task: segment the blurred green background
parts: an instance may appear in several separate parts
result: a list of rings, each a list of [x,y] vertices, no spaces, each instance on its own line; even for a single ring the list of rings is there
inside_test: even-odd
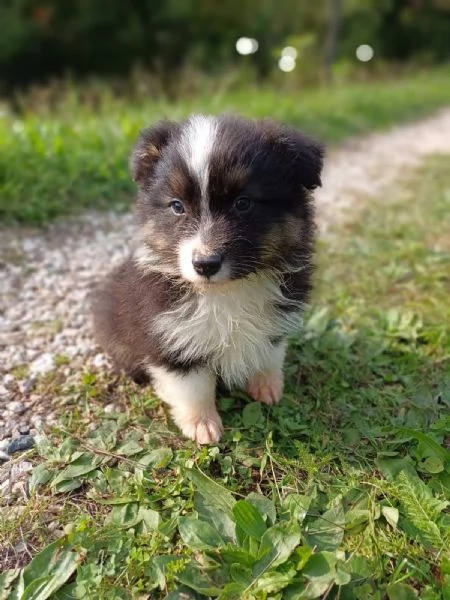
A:
[[[355,56],[355,49],[364,44],[370,45],[376,53],[368,66],[373,74],[383,72],[389,66],[407,61],[429,66],[449,57],[450,0],[249,0],[70,0],[2,0],[0,11],[1,32],[0,51],[1,82],[4,89],[27,85],[70,73],[79,78],[98,76],[127,78],[134,72],[133,83],[138,86],[145,73],[153,76],[153,84],[157,90],[176,95],[180,93],[180,74],[189,73],[191,84],[193,72],[216,77],[238,69],[245,72],[245,77],[256,77],[263,80],[277,75],[279,54],[284,46],[294,46],[299,54],[299,66],[294,76],[298,83],[316,83],[330,78],[332,69],[338,78],[357,74],[361,66]],[[259,49],[245,59],[236,52],[236,41],[243,36],[257,39]]]
[[[139,129],[162,117],[181,118],[194,111],[214,113],[232,111],[255,117],[273,117],[293,124],[330,143],[422,116],[450,103],[450,0],[214,0],[1,0],[0,13],[0,221],[41,224],[53,217],[78,211],[86,207],[129,207],[133,189],[126,160]]]

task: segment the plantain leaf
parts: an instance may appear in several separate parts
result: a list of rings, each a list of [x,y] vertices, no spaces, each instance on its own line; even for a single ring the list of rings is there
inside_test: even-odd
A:
[[[255,507],[248,501],[244,500],[240,500],[234,505],[233,510],[237,525],[247,534],[257,540],[260,540],[267,528],[265,523],[261,515]]]

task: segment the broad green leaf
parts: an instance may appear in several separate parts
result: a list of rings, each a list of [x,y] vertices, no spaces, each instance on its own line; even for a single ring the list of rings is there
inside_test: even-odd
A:
[[[231,582],[226,585],[222,590],[219,596],[219,600],[242,600],[244,591],[245,591],[246,587],[241,584],[235,582]]]
[[[337,556],[331,552],[324,551],[312,555],[302,571],[302,575],[312,580],[316,580],[321,579],[329,582],[334,581],[336,572]]]
[[[45,463],[41,463],[34,468],[29,481],[30,491],[34,491],[38,486],[43,485],[49,482],[54,472],[46,467]]]
[[[105,461],[105,457],[99,457],[88,453],[84,453],[68,465],[52,482],[52,486],[56,488],[61,483],[65,481],[78,479],[83,476],[97,469],[101,463]],[[58,491],[62,491],[60,487],[58,487]]]
[[[225,546],[220,549],[220,554],[228,564],[239,563],[245,566],[252,567],[255,562],[255,557],[234,545],[230,544]]]
[[[417,595],[412,587],[403,583],[394,583],[389,585],[386,590],[389,600],[417,600]]]
[[[53,481],[51,485],[53,486],[56,493],[66,493],[77,489],[82,486],[83,482],[79,479],[71,479],[67,480],[63,480],[55,484]]]
[[[336,574],[335,581],[336,585],[341,586],[347,585],[351,580],[351,575],[346,564],[339,560],[336,567]]]
[[[72,583],[66,584],[56,592],[52,596],[51,600],[79,600],[79,597],[77,593],[77,586],[76,581]]]
[[[297,520],[300,525],[306,516],[312,501],[311,497],[294,493],[286,497],[283,503],[283,507],[287,509],[293,519]]]
[[[332,507],[316,520],[309,522],[303,533],[309,545],[318,549],[332,551],[337,549],[341,544],[343,540],[345,527],[345,517],[342,505],[340,501],[336,506]]]
[[[353,509],[345,512],[345,523],[346,531],[353,533],[355,529],[361,530],[361,525],[366,524],[369,520],[371,516],[371,511],[364,509]]]
[[[418,441],[424,446],[430,449],[432,456],[439,457],[443,461],[450,464],[450,451],[445,448],[435,441],[431,436],[427,435],[420,431],[405,427],[399,427],[398,430],[414,438]]]
[[[173,457],[173,452],[170,448],[166,447],[162,447],[151,451],[138,459],[139,466],[146,466],[150,468],[159,469],[165,468],[169,464]]]
[[[352,555],[349,559],[347,563],[351,573],[355,575],[359,579],[367,578],[373,575],[373,568],[369,561],[366,557],[356,555]]]
[[[120,444],[115,450],[115,453],[122,456],[132,456],[139,453],[143,451],[143,445],[137,441],[133,439],[129,439]]]
[[[250,568],[238,563],[234,563],[230,565],[229,572],[231,579],[235,582],[247,587],[251,584],[253,580],[252,573]]]
[[[402,458],[394,458],[378,456],[375,462],[378,468],[388,481],[394,481],[400,472],[404,471],[416,476],[416,472],[414,467],[414,463],[410,456],[406,456]]]
[[[272,571],[262,574],[257,580],[254,589],[265,594],[273,594],[282,590],[291,583],[296,576],[296,573],[294,569],[290,569],[288,572],[284,573]]]
[[[138,521],[139,503],[135,502],[131,502],[126,504],[113,506],[110,514],[108,518],[108,521],[113,524],[121,527],[128,528],[135,526]]]
[[[212,548],[216,549],[221,546],[225,545],[225,543],[218,533],[210,524],[191,516],[183,516],[178,519],[178,526],[180,534],[184,542],[191,548],[197,550],[203,550]]]
[[[24,569],[21,569],[19,573],[18,582],[17,580],[16,584],[9,597],[8,595],[8,600],[21,600],[22,597],[24,592],[25,587],[24,576]]]
[[[261,515],[255,507],[249,502],[245,500],[240,500],[233,506],[233,513],[235,517],[237,525],[247,534],[255,539],[260,540],[267,528],[265,523]]]
[[[180,573],[176,577],[179,582],[183,584],[205,596],[219,596],[221,591],[218,587],[211,582],[205,575],[195,568],[191,566],[188,566]]]
[[[399,516],[399,512],[397,508],[389,506],[382,506],[381,509],[381,513],[389,524],[395,529],[397,527]]]
[[[232,494],[228,490],[211,479],[197,469],[190,469],[186,472],[199,493],[206,499],[211,506],[215,506],[218,509],[224,511],[229,517],[233,518],[233,507],[236,502]]]
[[[198,600],[199,598],[198,594],[193,590],[185,586],[182,586],[171,592],[164,597],[164,600]]]
[[[200,519],[207,522],[216,529],[224,540],[234,542],[236,537],[236,526],[233,518],[232,518],[225,512],[210,504],[210,501],[197,492],[194,495],[194,506],[199,515]]]
[[[18,577],[20,573],[20,569],[18,568],[16,569],[12,569],[5,571],[0,574],[0,600],[9,600],[11,592],[11,587],[13,583]]]
[[[309,600],[322,598],[333,584],[327,581],[315,580],[311,580],[304,583],[295,584],[286,588],[283,592],[283,600]]]
[[[432,457],[430,456],[420,463],[420,469],[428,473],[433,474],[439,473],[443,471],[445,467],[443,460],[439,457]]]
[[[276,520],[276,509],[274,504],[271,500],[264,496],[255,492],[251,492],[245,499],[253,505],[258,511],[262,516],[267,517],[270,525],[273,525]]]
[[[277,523],[266,531],[262,537],[259,550],[258,560],[253,569],[254,576],[258,577],[269,568],[284,563],[300,543],[301,533],[298,523],[294,521],[286,521],[288,522]]]
[[[335,583],[337,573],[336,570],[337,559],[334,553],[324,551],[311,556],[306,565],[301,573],[309,580],[302,584],[298,584],[287,589],[283,596],[286,600],[307,599],[319,598],[328,591],[331,586]]]
[[[141,522],[144,524],[146,532],[156,530],[158,529],[160,522],[160,516],[158,512],[154,510],[140,506],[136,519],[137,522]]]
[[[23,580],[24,590],[19,600],[44,600],[48,598],[61,587],[71,576],[75,571],[79,562],[80,557],[78,553],[66,547],[65,541],[62,539],[54,542],[43,549],[40,553],[36,555],[23,571]]]
[[[260,402],[251,402],[245,406],[243,411],[242,416],[243,423],[245,427],[251,427],[262,420],[263,416],[262,406]]]

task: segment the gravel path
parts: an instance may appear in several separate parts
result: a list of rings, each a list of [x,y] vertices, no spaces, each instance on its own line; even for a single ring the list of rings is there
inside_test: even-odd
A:
[[[134,229],[132,215],[89,214],[50,226],[45,232],[0,230],[0,459],[7,460],[8,455],[32,443],[35,431],[56,419],[51,394],[44,394],[36,384],[41,375],[57,370],[61,382],[79,381],[79,375],[85,368],[102,369],[109,363],[94,344],[91,334],[86,295],[96,278],[121,261],[127,253]],[[450,153],[450,108],[431,118],[382,133],[351,141],[328,156],[322,188],[317,194],[319,226],[323,234],[332,225],[355,214],[353,208],[372,195],[379,193],[430,153]]]

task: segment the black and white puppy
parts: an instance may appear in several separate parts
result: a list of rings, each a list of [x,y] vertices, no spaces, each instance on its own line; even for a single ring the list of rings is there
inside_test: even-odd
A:
[[[93,304],[94,323],[97,339],[116,364],[137,380],[149,378],[155,391],[170,407],[174,420],[184,435],[202,444],[217,442],[224,430],[215,405],[216,382],[219,377],[227,387],[241,386],[256,400],[269,404],[278,403],[283,392],[283,366],[287,336],[298,328],[301,313],[310,292],[314,243],[314,219],[311,190],[320,185],[323,151],[322,146],[294,129],[268,120],[252,121],[232,116],[213,117],[196,115],[181,123],[163,121],[141,133],[131,158],[131,171],[139,189],[137,203],[139,234],[137,248],[129,258],[106,278],[96,291]]]

